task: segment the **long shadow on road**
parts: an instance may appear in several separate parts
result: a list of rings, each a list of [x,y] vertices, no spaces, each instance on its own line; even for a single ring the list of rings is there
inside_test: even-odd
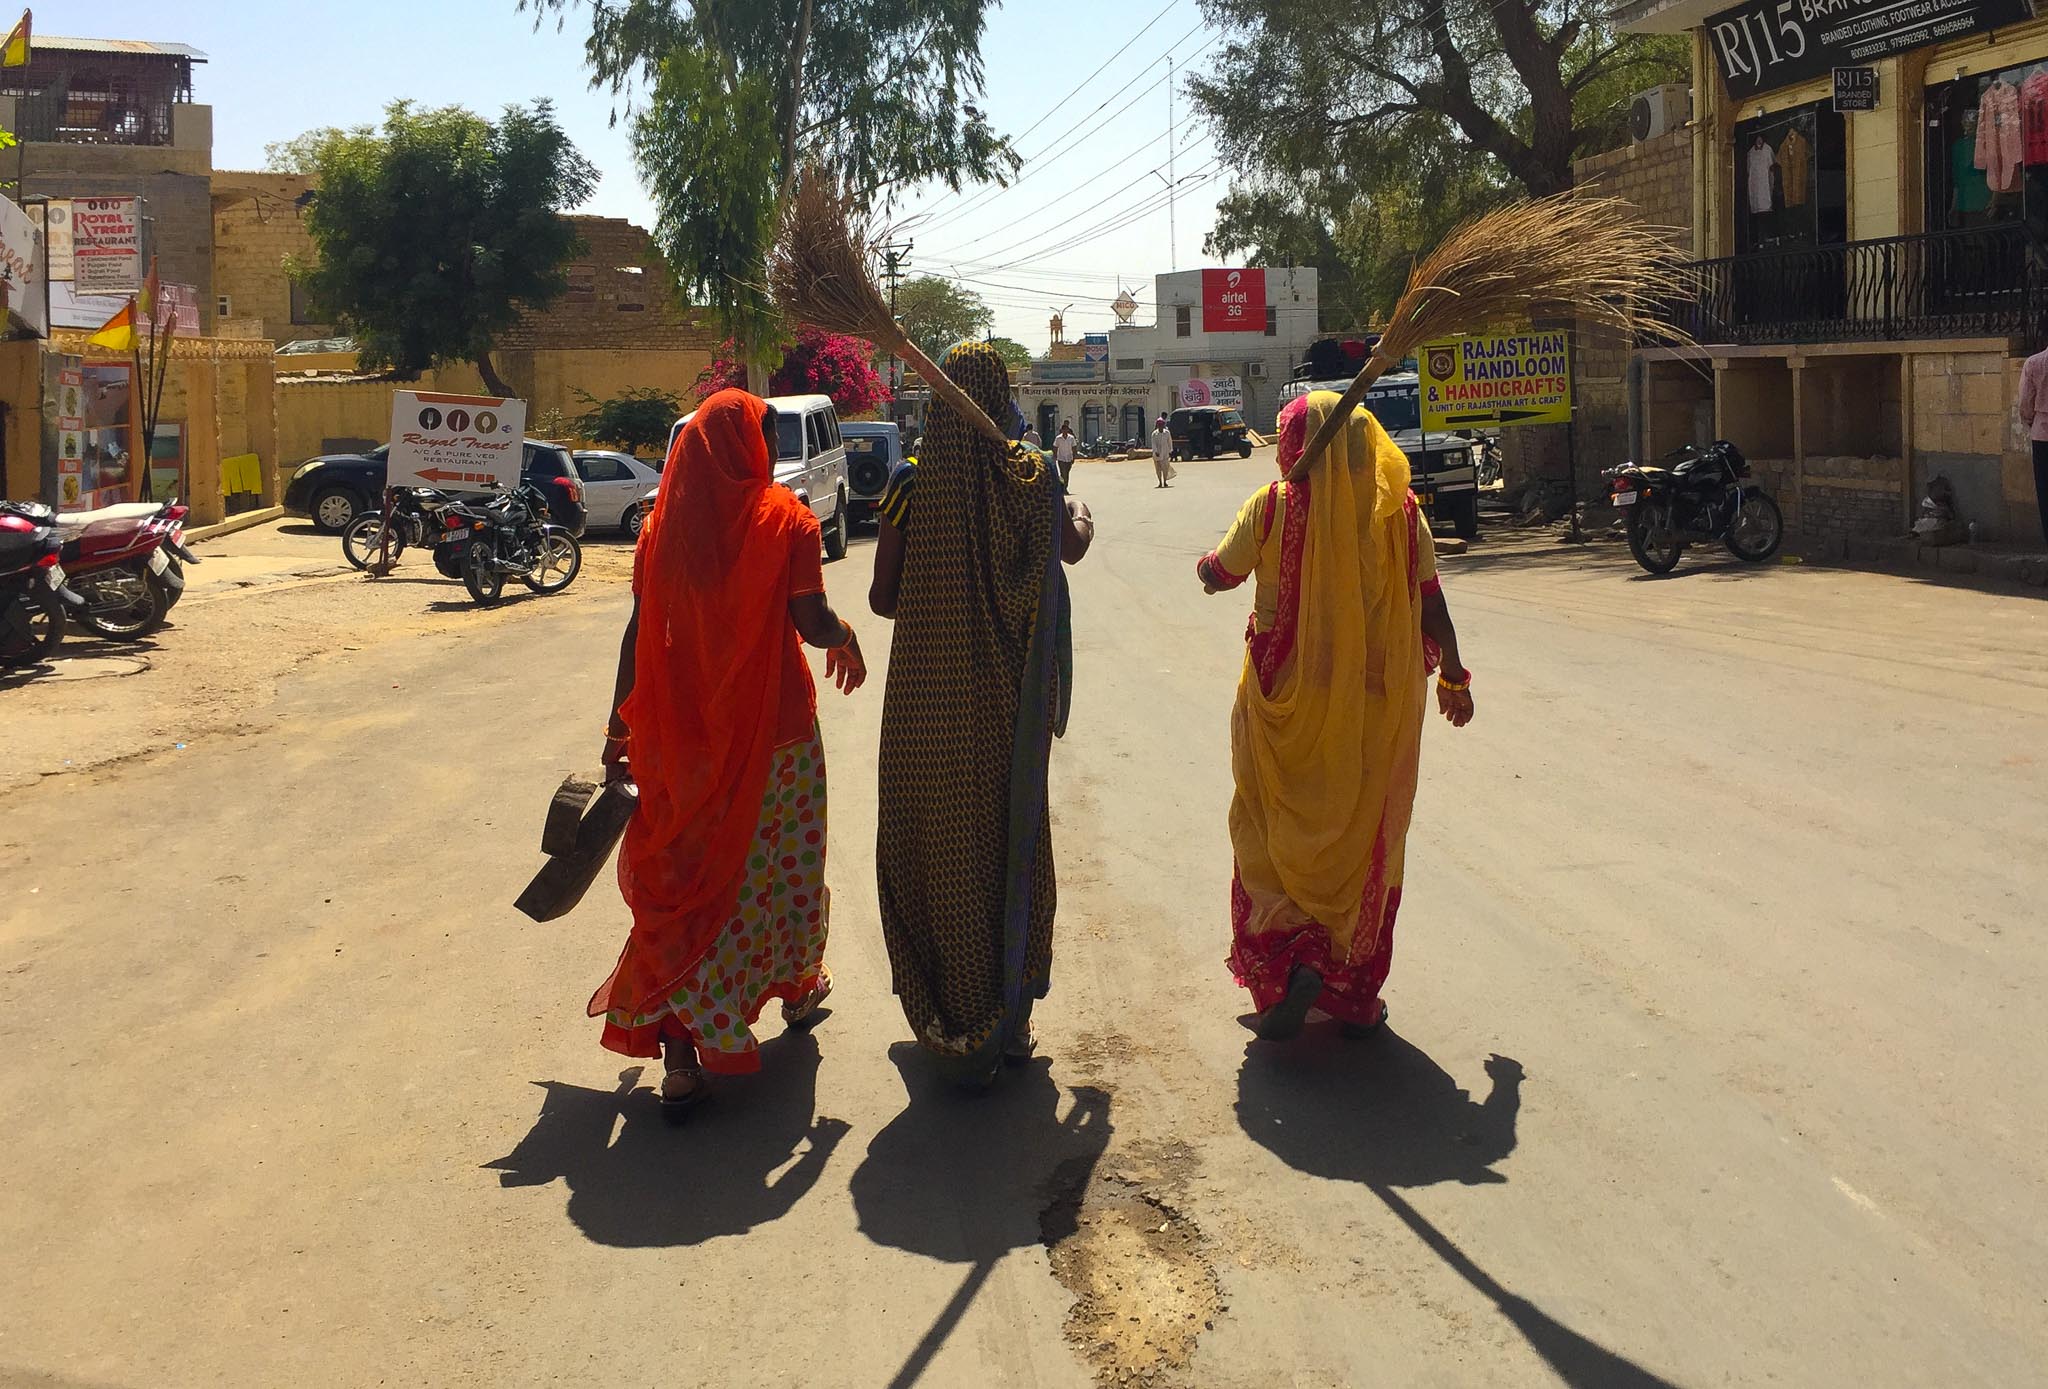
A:
[[[1369,1042],[1343,1044],[1324,1028],[1283,1049],[1254,1042],[1241,1069],[1237,1117],[1246,1134],[1300,1172],[1365,1185],[1443,1262],[1491,1302],[1565,1383],[1585,1389],[1671,1389],[1669,1382],[1574,1331],[1505,1287],[1404,1199],[1397,1190],[1452,1182],[1473,1185],[1507,1182],[1496,1167],[1515,1147],[1523,1068],[1510,1057],[1491,1056],[1485,1066],[1493,1085],[1485,1100],[1476,1100],[1424,1052],[1387,1028]]]
[[[599,1090],[552,1081],[536,1082],[545,1093],[539,1118],[511,1154],[486,1164],[507,1188],[544,1185],[562,1178],[569,1188],[568,1217],[589,1240],[621,1248],[696,1245],[714,1237],[740,1234],[785,1215],[813,1188],[849,1124],[814,1112],[819,1046],[808,1033],[786,1033],[762,1044],[762,1073],[728,1085],[679,1130],[663,1122],[654,1090],[641,1086],[642,1067],[622,1071],[617,1089]]]
[[[1061,1092],[1043,1059],[1005,1074],[991,1095],[968,1099],[942,1080],[914,1043],[893,1046],[890,1055],[901,1071],[911,1103],[874,1138],[850,1185],[861,1231],[876,1243],[968,1267],[961,1284],[890,1383],[896,1389],[916,1384],[1004,1254],[1043,1242],[1042,1213],[1062,1196],[1084,1190],[1111,1137],[1110,1095],[1093,1087],[1075,1087],[1065,1113],[1060,1112]]]

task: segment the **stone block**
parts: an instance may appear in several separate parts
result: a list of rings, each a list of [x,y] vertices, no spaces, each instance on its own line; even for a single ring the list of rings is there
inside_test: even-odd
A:
[[[2004,395],[2002,374],[1978,373],[1958,378],[1959,394],[1958,406],[1964,413],[1989,416],[2004,414],[2009,404]]]
[[[1974,573],[1978,572],[1980,556],[1967,545],[1953,545],[1931,549],[1932,554],[1936,557],[1937,567],[1944,572],[1965,573]]]
[[[2001,493],[2008,502],[2030,504],[2035,501],[2035,484],[2030,450],[2004,452],[2001,458]]]

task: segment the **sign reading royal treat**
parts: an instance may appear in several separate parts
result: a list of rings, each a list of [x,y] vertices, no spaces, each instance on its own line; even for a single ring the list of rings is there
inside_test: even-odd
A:
[[[2029,21],[2034,17],[2028,0],[1750,0],[1706,20],[1705,31],[1727,90],[1737,100],[1830,73],[1831,68],[1861,64],[1958,37]]]
[[[123,197],[73,199],[71,205],[74,290],[79,295],[133,294],[140,286],[142,257],[140,199],[131,196]]]
[[[398,391],[394,392],[387,474],[387,486],[425,486],[457,490],[512,489],[521,479],[526,403],[520,400]]]
[[[1264,269],[1203,269],[1202,274],[1202,331],[1206,333],[1227,332],[1264,332],[1267,306]]]

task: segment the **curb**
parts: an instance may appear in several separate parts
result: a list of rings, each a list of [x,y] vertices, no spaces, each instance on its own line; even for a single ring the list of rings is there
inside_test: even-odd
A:
[[[1933,547],[1908,539],[1848,539],[1837,546],[1824,547],[1838,552],[1825,557],[1838,562],[1881,566],[1888,569],[1905,568],[1927,569],[2034,587],[2048,587],[2048,554],[2007,552],[1966,544]]]
[[[188,529],[183,538],[188,542],[197,542],[228,535],[278,519],[286,515],[286,509],[280,505],[239,514],[224,521],[207,526]]]

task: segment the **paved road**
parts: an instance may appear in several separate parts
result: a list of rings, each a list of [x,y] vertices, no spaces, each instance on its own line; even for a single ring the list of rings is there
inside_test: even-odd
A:
[[[1054,769],[1062,902],[1054,995],[1039,1016],[1050,1059],[978,1103],[933,1090],[906,1049],[876,925],[869,850],[879,687],[825,705],[833,780],[834,1014],[813,1036],[770,1040],[767,1071],[673,1132],[654,1116],[648,1076],[600,1050],[584,1008],[627,924],[612,894],[545,928],[511,913],[552,782],[594,754],[624,592],[600,572],[587,598],[295,659],[241,726],[0,797],[0,1383],[25,1386],[667,1384],[1082,1386],[1120,1381],[1194,1385],[2022,1384],[2048,1363],[2042,897],[2048,882],[2048,608],[2040,600],[1811,567],[1692,565],[1668,582],[1640,581],[1616,549],[1503,543],[1445,565],[1480,704],[1471,729],[1430,726],[1390,1000],[1394,1034],[1359,1045],[1317,1031],[1285,1051],[1250,1042],[1225,970],[1226,722],[1246,601],[1200,594],[1188,567],[1263,473],[1264,458],[1195,468],[1161,494],[1142,465],[1083,467],[1103,538],[1077,576],[1078,706]],[[864,611],[867,545],[827,572],[837,602]],[[227,600],[189,613],[187,631],[234,620]],[[0,691],[8,708],[44,697],[33,683]]]

